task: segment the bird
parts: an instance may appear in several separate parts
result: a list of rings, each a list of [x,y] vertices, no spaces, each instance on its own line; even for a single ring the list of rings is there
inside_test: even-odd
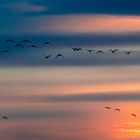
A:
[[[107,106],[104,108],[109,110],[110,109],[111,111],[111,107]]]
[[[130,114],[134,117],[136,117],[136,114]]]
[[[90,53],[94,51],[95,50],[91,49],[85,49]]]
[[[2,119],[8,120],[8,117],[4,116],[2,116]]]
[[[109,51],[110,51],[114,54],[120,49],[109,49]]]
[[[47,56],[45,55],[44,57],[47,59],[53,55],[49,55]]]
[[[75,51],[79,51],[83,49],[82,48],[71,48]]]
[[[30,41],[25,39],[26,40],[21,41],[25,43],[30,43]]]
[[[2,51],[2,53],[6,53],[5,54],[9,52],[11,50],[9,49]]]
[[[100,50],[96,52],[96,54],[100,54],[98,53],[102,54],[100,53],[104,54],[104,52]]]
[[[6,43],[14,43],[14,40],[10,39],[5,40]]]
[[[119,111],[121,110],[117,108],[115,109],[113,110],[115,111]]]
[[[78,51],[77,48],[73,48],[72,47],[73,51]]]
[[[47,41],[46,43],[45,41],[43,45],[51,45],[51,43]]]
[[[16,47],[20,47],[22,48],[24,47],[20,45],[22,44],[16,44]]]
[[[57,54],[55,58],[62,57],[64,60],[64,56],[61,54]]]
[[[39,48],[39,47],[35,45],[31,45],[30,47],[35,48]]]
[[[130,53],[131,55],[132,51],[124,51],[125,53],[129,55]]]

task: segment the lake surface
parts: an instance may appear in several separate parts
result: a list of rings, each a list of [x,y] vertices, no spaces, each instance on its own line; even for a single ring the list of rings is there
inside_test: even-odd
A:
[[[2,67],[0,70],[0,112],[1,116],[6,115],[9,119],[4,121],[1,117],[0,124],[0,139],[3,140],[140,140],[140,94],[140,66],[134,65],[135,66],[126,65],[124,66],[100,66],[76,67],[64,66],[60,67],[56,66],[40,67]],[[111,106],[112,110],[106,110],[104,106]],[[122,109],[120,112],[113,110],[116,108]],[[137,117],[132,117],[131,113],[137,114]]]

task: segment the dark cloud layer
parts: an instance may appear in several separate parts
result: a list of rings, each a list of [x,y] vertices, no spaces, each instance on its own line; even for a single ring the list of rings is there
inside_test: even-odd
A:
[[[139,15],[140,13],[140,1],[136,0],[128,0],[124,2],[122,2],[122,0],[84,0],[47,0],[35,0],[37,1],[29,0],[25,0],[23,1],[27,3],[31,3],[34,5],[42,5],[46,7],[46,10],[42,12],[39,12],[39,14],[65,14],[80,13],[84,13],[103,14],[118,14],[135,15]],[[20,0],[2,0],[0,3],[1,5],[5,4],[21,2]],[[11,14],[9,10],[8,12],[5,8],[1,8],[1,11],[5,12],[5,14]],[[33,12],[32,14],[34,14]]]

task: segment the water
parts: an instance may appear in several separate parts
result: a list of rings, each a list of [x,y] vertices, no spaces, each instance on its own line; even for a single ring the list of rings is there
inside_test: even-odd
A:
[[[139,76],[140,66],[126,66],[118,66],[74,67],[65,66],[59,67],[2,67],[0,70],[0,114],[8,117],[8,120],[0,119],[0,139],[5,140],[71,140],[136,140],[140,139],[140,104],[139,102],[140,98],[139,94],[140,90],[140,74]],[[105,110],[104,106],[111,106],[113,110]],[[120,108],[121,112],[115,112],[113,108]],[[130,115],[131,113],[135,113],[137,116],[136,118]]]

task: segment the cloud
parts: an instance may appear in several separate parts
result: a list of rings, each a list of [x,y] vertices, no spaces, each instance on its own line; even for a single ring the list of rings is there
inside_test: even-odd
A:
[[[13,12],[22,13],[39,12],[41,12],[46,10],[46,8],[45,7],[41,5],[37,5],[26,2],[14,2],[16,3],[11,3],[2,5],[1,7],[5,8]]]
[[[10,34],[61,34],[93,34],[110,33],[117,34],[133,32],[140,32],[140,18],[137,16],[120,16],[100,15],[63,15],[59,16],[38,16],[24,17],[8,18],[6,21],[5,18],[1,18],[3,25],[4,23],[4,28],[1,29],[1,34],[7,31]],[[42,9],[33,6],[33,8],[24,8],[27,7],[23,5],[23,7],[17,6],[17,8],[23,12],[39,11]],[[12,21],[12,22],[9,21],[13,20]]]

